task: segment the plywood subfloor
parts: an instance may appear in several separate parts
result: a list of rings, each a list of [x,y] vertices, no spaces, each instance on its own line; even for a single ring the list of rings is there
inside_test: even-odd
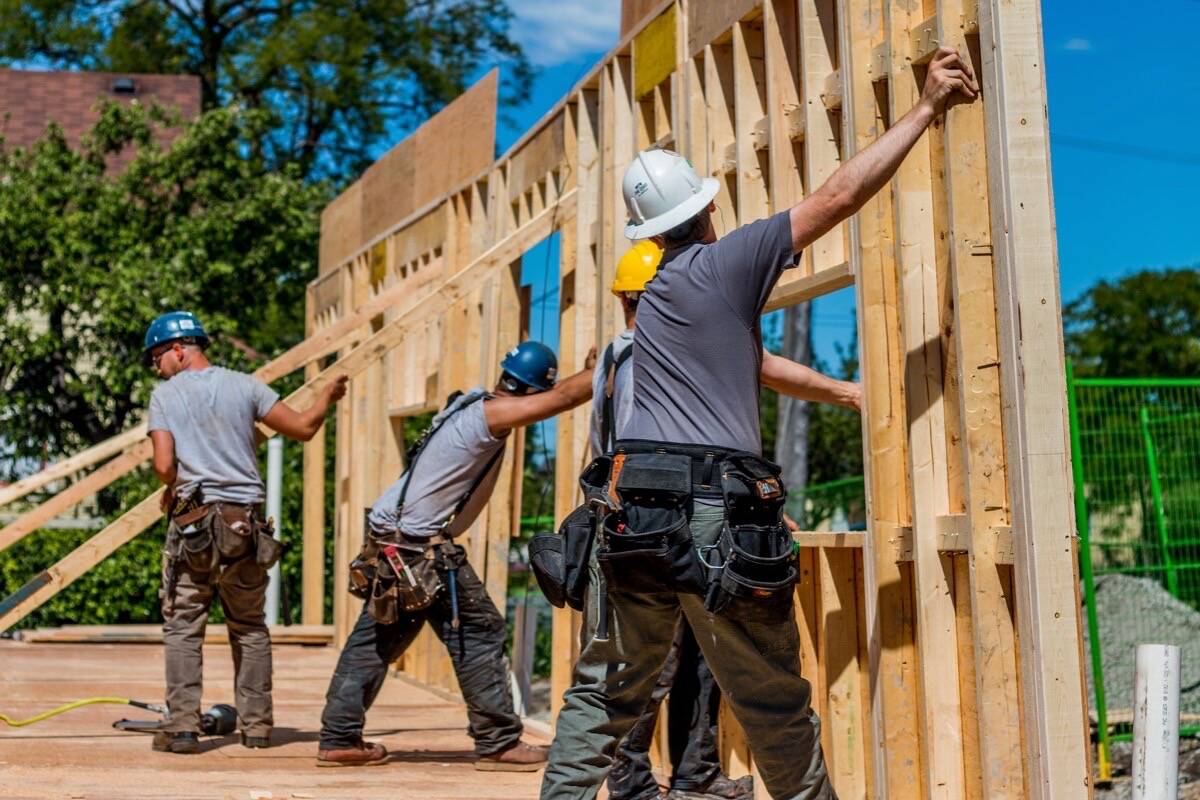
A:
[[[398,679],[390,677],[368,717],[367,736],[386,745],[391,754],[389,764],[368,768],[321,769],[314,766],[323,696],[337,656],[330,647],[276,646],[274,686],[277,746],[265,751],[244,750],[234,737],[204,739],[199,755],[184,756],[151,752],[149,735],[116,731],[110,725],[119,718],[152,718],[153,714],[125,705],[91,705],[21,729],[0,724],[0,798],[79,798],[88,800],[142,798],[238,798],[334,798],[428,800],[534,798],[541,774],[475,772],[463,705]],[[163,694],[163,652],[161,646],[128,644],[47,644],[0,641],[0,711],[20,719],[85,696],[111,695],[161,703]],[[216,702],[232,702],[232,663],[226,645],[205,646],[205,708]],[[543,742],[530,733],[528,741]]]

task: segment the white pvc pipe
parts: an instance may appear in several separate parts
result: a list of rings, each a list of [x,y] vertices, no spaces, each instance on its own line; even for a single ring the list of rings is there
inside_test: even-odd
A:
[[[275,538],[279,539],[281,535],[281,508],[283,453],[283,438],[277,435],[267,441],[266,517],[274,520],[275,528]],[[269,570],[269,581],[267,586],[265,611],[267,624],[271,626],[278,624],[279,620],[281,565],[277,563]]]
[[[1180,649],[1176,645],[1144,644],[1137,646],[1136,657],[1133,762],[1133,800],[1178,800],[1179,709],[1180,689]]]

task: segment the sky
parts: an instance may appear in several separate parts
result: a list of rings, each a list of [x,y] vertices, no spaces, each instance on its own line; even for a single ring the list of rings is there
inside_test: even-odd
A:
[[[1051,132],[1051,156],[1063,301],[1074,299],[1099,279],[1115,279],[1139,269],[1200,265],[1200,201],[1195,187],[1200,179],[1200,74],[1188,61],[1200,23],[1200,0],[1156,0],[1151,11],[1139,10],[1136,4],[1074,0],[1045,0],[1042,9]],[[618,41],[620,0],[508,0],[517,18],[512,30],[540,71],[528,103],[510,112],[512,124],[500,124],[496,137],[502,153],[539,119]],[[836,363],[834,342],[848,342],[853,330],[853,291],[846,290],[814,304],[814,337],[817,355],[828,364]],[[547,251],[543,245],[526,255],[524,274],[534,284],[533,297],[546,299],[532,310],[532,333],[545,330],[552,345],[556,343],[555,325],[541,322],[542,309],[557,316],[557,291],[541,287]]]

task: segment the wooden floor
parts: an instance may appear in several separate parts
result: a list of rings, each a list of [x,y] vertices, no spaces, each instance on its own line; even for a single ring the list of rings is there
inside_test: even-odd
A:
[[[149,735],[113,730],[112,723],[120,718],[147,719],[155,715],[126,705],[93,705],[27,727],[14,729],[0,722],[0,798],[157,798],[207,798],[249,800],[256,798],[380,798],[412,800],[501,800],[536,797],[541,773],[475,772],[463,705],[394,677],[389,679],[368,718],[367,736],[385,744],[391,754],[389,764],[372,768],[320,769],[315,766],[316,742],[323,696],[337,656],[332,647],[275,646],[275,739],[280,745],[265,751],[244,750],[234,736],[202,740],[202,752],[192,757],[151,752]],[[161,646],[140,644],[58,644],[0,641],[0,712],[21,719],[79,698],[108,695],[163,702],[163,652]],[[232,665],[227,646],[206,645],[205,708],[217,702],[232,702]],[[544,742],[528,733],[530,742]]]

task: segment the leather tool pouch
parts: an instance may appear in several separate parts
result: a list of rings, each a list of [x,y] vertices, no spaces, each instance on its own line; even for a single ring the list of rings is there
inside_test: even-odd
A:
[[[264,570],[268,570],[278,563],[284,552],[284,544],[275,538],[274,523],[270,520],[266,521],[254,520],[255,554],[256,563]]]
[[[692,497],[691,459],[685,455],[658,453],[635,453],[626,455],[614,489],[621,504],[620,510],[606,515],[601,525],[597,561],[610,589],[632,592],[683,592],[704,595],[706,587],[706,578],[696,551],[689,526]]]
[[[255,523],[251,509],[244,506],[218,503],[213,505],[216,512],[213,516],[212,523],[218,550],[223,561],[230,562],[244,558],[254,549],[256,536]]]
[[[706,599],[706,608],[717,614],[738,601],[753,602],[756,613],[785,615],[791,607],[791,595],[798,578],[791,537],[781,519],[786,495],[779,476],[780,467],[751,454],[727,457],[722,469],[722,487],[726,510],[724,525],[716,546],[717,564],[709,557],[712,579]]]
[[[379,624],[393,624],[399,619],[400,612],[411,613],[423,610],[432,605],[443,585],[441,577],[436,568],[436,545],[403,541],[398,535],[376,536],[364,519],[365,538],[362,552],[350,563],[348,588],[352,595],[366,600],[368,614]]]
[[[612,460],[606,456],[595,459],[581,474],[580,481],[586,501],[565,518],[557,534],[547,533],[535,535],[529,544],[529,556],[532,568],[543,594],[552,605],[561,608],[567,605],[576,610],[583,610],[589,579],[588,565],[598,518],[596,500],[605,498],[604,490]]]
[[[179,556],[189,569],[196,572],[208,572],[216,567],[219,555],[214,545],[214,535],[212,519],[215,506],[208,504],[191,508],[187,511],[171,518],[170,531],[177,541]]]

